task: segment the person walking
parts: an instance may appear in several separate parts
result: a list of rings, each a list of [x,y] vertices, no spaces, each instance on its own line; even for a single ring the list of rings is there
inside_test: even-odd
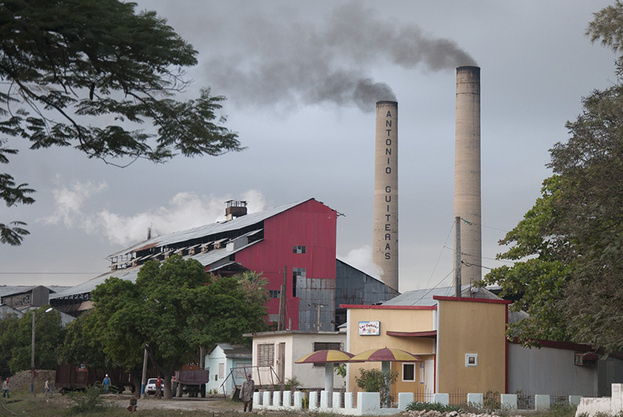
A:
[[[104,393],[107,394],[108,394],[110,385],[110,379],[108,374],[106,374],[104,379],[103,381],[104,389]]]
[[[248,411],[252,413],[253,399],[253,394],[255,389],[254,386],[254,382],[251,378],[251,373],[248,373],[246,379],[243,383],[240,390],[239,398],[243,401],[244,405],[244,412]]]
[[[51,380],[47,379],[44,386],[45,390],[44,396],[47,397],[48,393],[51,399],[53,395],[53,394],[50,383],[50,381]]]
[[[156,398],[158,399],[162,398],[163,381],[161,377],[159,376],[158,375],[156,382]]]
[[[2,386],[3,393],[3,397],[10,398],[10,393],[9,378],[6,378],[5,382],[4,380]]]

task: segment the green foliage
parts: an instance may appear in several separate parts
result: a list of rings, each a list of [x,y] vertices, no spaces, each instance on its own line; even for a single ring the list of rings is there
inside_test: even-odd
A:
[[[347,374],[346,365],[345,363],[340,363],[339,365],[334,368],[334,371],[337,375],[343,377],[341,378],[346,378]]]
[[[135,3],[112,0],[69,0],[54,2],[33,2],[22,0],[13,0],[0,3],[0,37],[3,41],[0,47],[0,74],[5,86],[0,93],[0,163],[7,164],[17,150],[7,145],[9,137],[29,141],[31,150],[55,147],[73,147],[89,156],[117,166],[126,166],[139,158],[157,162],[164,162],[179,153],[185,156],[216,155],[242,149],[235,133],[222,126],[226,119],[217,115],[224,97],[212,96],[208,88],[200,88],[198,98],[181,101],[175,99],[176,94],[183,93],[189,84],[184,78],[184,69],[197,63],[195,50],[151,10],[135,13]],[[0,196],[8,207],[35,202],[28,184],[18,184],[10,174],[0,173]],[[0,242],[18,246],[27,233],[23,222],[0,223]]]
[[[413,402],[407,405],[406,411],[436,411],[440,413],[445,413],[455,411],[460,411],[460,407],[451,405],[444,405],[440,403]]]
[[[547,165],[555,174],[545,181],[541,196],[519,224],[500,242],[511,246],[507,252],[500,254],[498,258],[515,261],[514,266],[498,268],[487,275],[483,284],[497,283],[503,287],[503,294],[517,299],[512,308],[525,310],[531,317],[509,326],[509,337],[516,337],[527,345],[538,344],[538,339],[545,339],[583,343],[611,352],[623,349],[623,334],[619,331],[623,314],[623,288],[620,284],[620,278],[623,274],[623,192],[623,113],[623,63],[619,57],[617,64],[617,79],[613,86],[602,91],[595,91],[583,100],[583,111],[575,121],[566,123],[571,138],[565,143],[556,143],[550,151],[552,161]],[[621,52],[621,29],[623,25],[623,4],[618,1],[595,14],[595,20],[589,24],[588,34],[594,42],[598,40],[616,52]]]
[[[395,382],[398,376],[398,372],[383,372],[378,369],[370,369],[368,370],[360,368],[360,377],[354,376],[358,387],[368,392],[379,392],[381,403],[383,407],[390,407],[393,400],[391,393],[391,384]]]
[[[90,339],[86,344],[86,354],[101,364],[101,358],[94,350],[98,349],[105,354],[107,363],[120,365],[127,369],[137,369],[142,365],[144,348],[147,344],[150,363],[165,377],[165,395],[170,395],[168,385],[173,372],[180,369],[185,363],[198,362],[199,348],[212,349],[218,342],[239,343],[243,341],[242,333],[261,331],[265,328],[264,288],[261,280],[256,281],[253,291],[249,291],[238,277],[218,278],[207,274],[201,264],[195,260],[185,260],[178,256],[174,256],[162,263],[154,261],[148,262],[140,269],[135,283],[115,278],[108,279],[91,293],[96,309],[78,326],[72,327],[68,336],[70,348],[66,352],[74,361],[81,359],[75,355],[85,347],[85,342],[80,339],[83,334]]]
[[[501,405],[500,394],[497,392],[487,391],[483,396],[483,409],[489,412],[501,409]]]
[[[28,312],[20,318],[12,316],[0,321],[0,373],[7,376],[23,370],[29,370],[31,366],[32,340],[32,315],[35,314],[35,369],[55,369],[57,364],[56,349],[62,343],[65,333],[61,321],[60,313],[54,310],[45,313],[49,305]]]
[[[101,412],[108,408],[101,397],[101,389],[96,387],[92,387],[83,392],[71,392],[67,395],[75,403],[68,409],[68,415],[88,414],[97,412]]]
[[[302,385],[298,380],[295,375],[294,377],[287,379],[284,385],[285,389],[290,390],[295,390]]]
[[[102,369],[108,365],[107,358],[102,349],[101,332],[100,334],[96,316],[95,317],[92,310],[82,314],[67,326],[67,333],[64,342],[58,349],[58,362],[62,364],[65,363],[75,365],[85,364],[89,368]]]

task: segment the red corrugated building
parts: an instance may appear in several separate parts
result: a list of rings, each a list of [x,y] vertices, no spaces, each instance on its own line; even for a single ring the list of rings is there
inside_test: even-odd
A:
[[[112,271],[55,295],[51,302],[57,308],[67,312],[77,314],[91,307],[90,291],[111,276],[134,281],[142,264],[149,260],[163,260],[175,254],[197,260],[206,266],[206,270],[216,274],[229,275],[249,270],[259,273],[268,280],[268,289],[271,297],[267,305],[269,322],[282,322],[283,329],[302,330],[334,330],[336,274],[336,211],[313,198],[257,213],[247,214],[246,202],[228,200],[226,210],[226,221],[160,236],[154,237],[109,256]],[[285,318],[280,316],[281,290],[285,282]]]

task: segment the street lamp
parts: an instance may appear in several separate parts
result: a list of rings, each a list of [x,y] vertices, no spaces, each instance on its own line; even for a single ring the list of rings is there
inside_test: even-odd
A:
[[[142,376],[142,381],[140,394],[140,398],[145,398],[146,395],[145,391],[146,381],[147,365],[148,357],[148,351],[149,345],[145,344],[143,361]]]
[[[35,379],[35,325],[36,309],[32,311],[32,328],[31,351],[31,394],[35,395],[34,389]],[[51,307],[47,309],[46,308],[45,313],[47,313],[54,309]]]

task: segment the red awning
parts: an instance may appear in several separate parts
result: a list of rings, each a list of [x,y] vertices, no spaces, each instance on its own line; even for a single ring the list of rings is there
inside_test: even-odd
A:
[[[390,336],[403,337],[425,337],[436,338],[437,336],[437,332],[436,330],[430,331],[410,332],[394,331],[388,331],[390,330],[386,331],[386,335]]]

